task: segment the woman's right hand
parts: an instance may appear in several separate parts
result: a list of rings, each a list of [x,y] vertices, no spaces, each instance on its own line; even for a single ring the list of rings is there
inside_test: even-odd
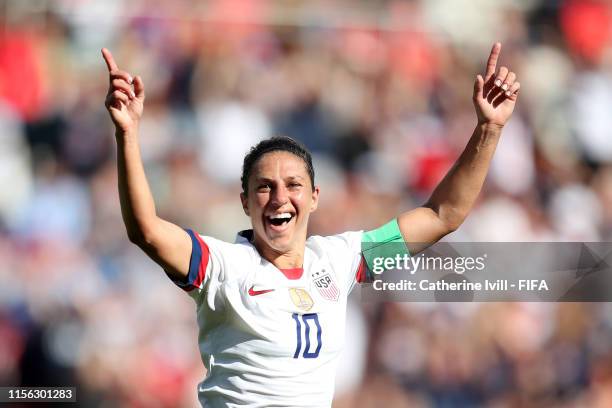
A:
[[[133,77],[127,72],[120,70],[115,62],[111,53],[108,49],[102,48],[102,54],[107,66],[109,73],[109,89],[105,101],[105,105],[118,131],[125,133],[136,130],[143,112],[145,95],[143,82],[139,76]]]

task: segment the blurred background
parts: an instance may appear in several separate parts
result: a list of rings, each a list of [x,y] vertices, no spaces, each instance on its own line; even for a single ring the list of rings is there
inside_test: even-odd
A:
[[[113,129],[104,105],[108,76],[99,48],[108,46],[121,68],[144,78],[147,96],[141,128],[141,149],[160,215],[184,227],[227,240],[249,224],[239,205],[239,179],[243,155],[258,140],[281,133],[299,139],[315,153],[316,181],[321,187],[321,205],[311,220],[311,234],[326,234],[377,227],[402,211],[422,204],[463,148],[477,123],[470,96],[476,73],[482,72],[493,41],[503,42],[501,62],[517,72],[522,86],[518,106],[504,133],[478,204],[464,225],[448,239],[456,241],[612,241],[612,2],[591,0],[411,0],[313,0],[125,1],[115,0],[0,1],[0,385],[77,385],[80,406],[188,407],[197,405],[196,385],[206,374],[198,353],[194,305],[142,252],[128,242],[121,218],[117,191]],[[480,304],[364,303],[355,295],[349,305],[347,347],[338,377],[334,407],[612,407],[612,308],[611,304],[495,303]]]

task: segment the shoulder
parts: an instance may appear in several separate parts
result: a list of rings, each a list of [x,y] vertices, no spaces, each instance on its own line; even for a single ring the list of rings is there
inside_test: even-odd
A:
[[[258,254],[254,247],[247,242],[249,241],[240,241],[233,243],[225,241],[209,236],[198,234],[198,237],[204,245],[205,244],[211,257],[242,262],[258,261],[259,257]]]
[[[324,236],[315,235],[308,238],[306,242],[306,246],[316,252],[333,252],[350,250],[351,251],[360,250],[363,233],[363,231],[348,231],[336,235]]]

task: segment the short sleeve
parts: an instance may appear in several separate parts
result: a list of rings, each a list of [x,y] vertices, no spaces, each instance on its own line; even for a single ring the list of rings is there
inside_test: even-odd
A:
[[[201,235],[188,228],[186,231],[191,238],[192,250],[189,265],[189,272],[185,281],[179,281],[173,280],[174,283],[189,294],[189,296],[199,304],[203,299],[201,295],[205,293],[211,308],[215,308],[218,300],[219,290],[224,277],[224,272],[226,262],[224,255],[227,251],[228,244],[210,237]]]
[[[369,231],[346,232],[341,234],[325,237],[326,241],[324,245],[328,257],[335,266],[334,269],[339,279],[343,282],[348,294],[353,289],[356,283],[371,283],[373,279],[371,268],[373,260],[378,257],[393,257],[399,253],[409,255],[396,219],[393,219],[379,228]]]
[[[189,292],[195,289],[203,287],[206,281],[207,271],[210,262],[210,248],[200,235],[190,229],[185,230],[191,238],[192,248],[187,279],[186,281],[172,280],[175,284],[184,290]]]

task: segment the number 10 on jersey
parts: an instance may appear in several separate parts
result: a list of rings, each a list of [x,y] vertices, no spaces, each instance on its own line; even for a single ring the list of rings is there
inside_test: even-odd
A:
[[[297,346],[293,358],[299,358],[303,343],[305,343],[304,350],[302,356],[304,358],[318,358],[322,346],[322,342],[321,338],[322,332],[317,313],[313,313],[300,315],[293,312],[292,317],[296,324]],[[316,328],[316,336],[317,342],[315,350],[313,352],[312,349],[310,339],[310,332],[312,328]],[[302,341],[302,326],[304,326],[304,333],[303,333],[305,341]]]

